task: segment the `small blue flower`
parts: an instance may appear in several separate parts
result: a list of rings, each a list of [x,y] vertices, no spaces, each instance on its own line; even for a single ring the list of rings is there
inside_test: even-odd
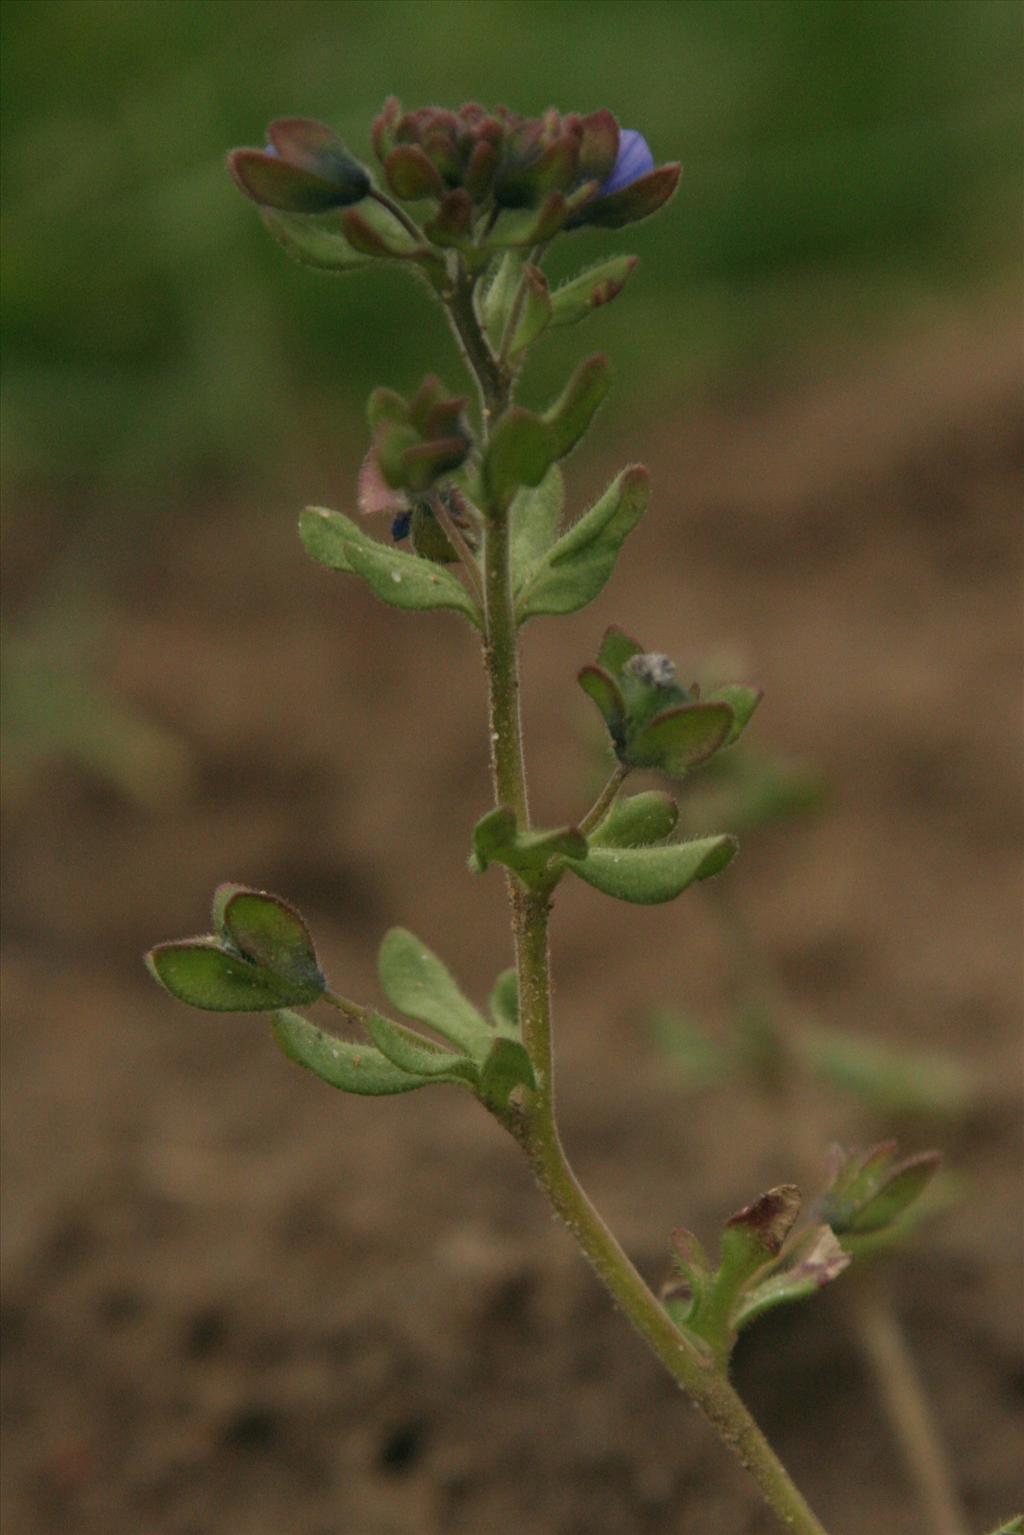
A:
[[[410,509],[400,513],[394,517],[391,528],[392,539],[397,542],[404,540],[409,535],[412,517],[412,513]]]
[[[618,153],[611,173],[598,190],[597,197],[602,198],[622,189],[654,169],[654,157],[643,135],[638,130],[624,129],[620,133]]]

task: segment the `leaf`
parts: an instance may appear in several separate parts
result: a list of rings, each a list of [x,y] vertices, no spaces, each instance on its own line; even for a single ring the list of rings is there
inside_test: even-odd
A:
[[[518,980],[515,968],[510,968],[501,972],[496,979],[488,1003],[490,1012],[499,1031],[510,1036],[519,1037],[518,1006]]]
[[[569,613],[583,607],[599,594],[610,576],[619,550],[627,535],[639,521],[647,504],[649,484],[648,472],[640,466],[634,466],[621,473],[597,503],[563,534],[524,580],[517,595],[517,617],[520,624],[537,615]]]
[[[587,855],[587,840],[577,828],[572,826],[552,830],[518,831],[514,812],[509,807],[499,807],[483,817],[473,830],[474,872],[483,872],[491,862],[500,862],[512,870],[530,889],[546,883],[550,876],[550,864],[556,856],[568,856],[584,861]]]
[[[590,847],[634,848],[662,841],[672,833],[678,820],[679,812],[676,802],[664,791],[647,791],[615,802],[607,816],[589,836]]]
[[[199,937],[157,945],[146,956],[147,967],[156,981],[179,1000],[199,1009],[228,1012],[254,1012],[274,1010],[287,1004],[316,1000],[323,988],[291,984],[225,950],[215,937]]]
[[[731,710],[725,703],[698,703],[681,705],[661,712],[641,731],[630,739],[627,748],[620,753],[621,760],[635,767],[653,767],[674,775],[680,775],[714,754],[724,743],[734,722]]]
[[[523,354],[538,338],[551,320],[551,303],[546,276],[537,266],[526,265],[522,280],[525,286],[525,296],[520,317],[508,350],[508,358],[516,364]]]
[[[368,536],[351,520],[339,513],[320,508],[307,508],[300,517],[300,536],[307,551],[312,557],[329,568],[360,576],[381,599],[393,606],[409,609],[446,609],[461,612],[478,628],[482,622],[477,605],[456,577],[433,562],[380,544]]]
[[[483,464],[484,479],[489,495],[498,507],[507,509],[522,486],[539,486],[555,457],[554,442],[550,429],[537,414],[513,404],[501,416],[489,440]]]
[[[476,627],[482,627],[482,618],[478,606],[456,576],[435,562],[367,540],[361,541],[350,540],[344,551],[349,570],[362,578],[376,595],[391,606],[414,610],[446,609],[462,613]]]
[[[374,542],[366,532],[353,521],[339,512],[320,507],[311,506],[304,509],[299,518],[300,539],[309,556],[327,568],[355,574],[348,555],[349,546],[354,543],[369,544]]]
[[[601,714],[607,728],[616,742],[621,742],[625,718],[625,704],[621,689],[613,677],[601,667],[587,664],[581,669],[577,676],[579,685],[595,704]]]
[[[289,256],[310,267],[325,272],[342,273],[362,270],[370,264],[370,258],[352,248],[341,233],[337,215],[332,213],[324,216],[293,214],[260,208],[261,218],[268,231]]]
[[[398,1094],[426,1086],[437,1080],[404,1072],[386,1058],[375,1047],[341,1039],[325,1032],[297,1013],[284,1010],[277,1012],[273,1025],[273,1035],[285,1055],[332,1086],[346,1092],[370,1096]]]
[[[523,487],[514,497],[509,511],[510,527],[512,585],[515,591],[523,576],[541,560],[555,541],[564,505],[564,482],[561,469],[553,464],[536,487]]]
[[[673,899],[695,881],[703,880],[721,872],[737,851],[736,841],[727,835],[701,839],[662,846],[616,850],[592,846],[586,860],[566,859],[566,866],[587,883],[615,898],[640,904],[656,904]]]
[[[936,1174],[941,1162],[941,1154],[936,1151],[926,1151],[909,1157],[896,1164],[883,1180],[878,1188],[852,1220],[850,1230],[855,1233],[873,1232],[897,1222],[920,1196]]]
[[[508,316],[518,288],[522,269],[522,258],[517,250],[509,249],[503,255],[497,267],[495,274],[484,295],[481,306],[481,316],[485,332],[492,347],[496,351],[500,346]]]
[[[850,1265],[851,1257],[842,1248],[830,1228],[823,1225],[811,1229],[800,1238],[784,1268],[772,1272],[740,1298],[732,1317],[733,1328],[737,1332],[768,1311],[782,1304],[788,1304],[811,1295],[839,1276]]]
[[[763,696],[763,690],[755,686],[744,684],[722,684],[707,690],[703,695],[705,702],[722,702],[731,709],[733,716],[732,726],[723,744],[724,748],[730,746],[741,736]]]
[[[552,293],[552,325],[574,324],[617,296],[637,265],[638,258],[633,256],[618,256],[609,259],[585,271],[575,278],[563,284]]]
[[[419,1033],[376,1012],[370,1012],[365,1019],[365,1026],[373,1041],[382,1054],[402,1071],[425,1077],[459,1078],[475,1086],[479,1079],[479,1072],[476,1066],[466,1055],[449,1052]]]
[[[493,1032],[487,1022],[463,994],[445,965],[415,935],[403,928],[393,928],[385,936],[378,956],[378,966],[382,986],[391,1003],[409,1017],[428,1025],[477,1060],[482,1060],[493,1039]]]
[[[586,359],[577,366],[560,397],[542,417],[551,431],[555,447],[554,456],[559,459],[566,457],[587,432],[595,414],[611,388],[612,372],[609,360],[605,354],[599,353]]]
[[[517,1087],[524,1086],[535,1089],[536,1081],[529,1055],[522,1043],[506,1038],[499,1038],[494,1043],[484,1063],[480,1080],[479,1095],[486,1104],[498,1113],[505,1112],[510,1096]]]
[[[311,990],[312,995],[303,999],[309,1001],[323,992],[325,983],[309,931],[302,917],[285,901],[269,893],[234,884],[222,884],[215,892],[213,910],[214,927],[247,960],[289,983]]]
[[[614,677],[619,675],[633,656],[645,653],[643,645],[619,627],[612,624],[605,632],[598,655],[598,664]]]

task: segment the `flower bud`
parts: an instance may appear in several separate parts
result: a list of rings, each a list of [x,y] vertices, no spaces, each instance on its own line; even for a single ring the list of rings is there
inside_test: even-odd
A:
[[[329,127],[311,119],[285,118],[273,121],[267,129],[268,143],[265,149],[240,148],[228,155],[228,168],[241,191],[262,207],[293,213],[317,213],[358,202],[366,196],[371,186],[368,174]]]

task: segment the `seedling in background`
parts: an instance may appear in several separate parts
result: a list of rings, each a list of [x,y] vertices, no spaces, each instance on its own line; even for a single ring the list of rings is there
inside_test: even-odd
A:
[[[304,513],[299,530],[308,553],[326,568],[356,577],[395,609],[455,611],[480,633],[488,682],[493,804],[471,833],[470,867],[483,878],[501,868],[508,886],[515,967],[497,975],[486,1014],[464,995],[441,959],[405,928],[387,933],[379,955],[382,989],[405,1023],[345,997],[322,975],[304,919],[278,896],[228,885],[217,892],[211,935],[155,947],[148,960],[156,979],[182,1000],[206,1009],[269,1012],[275,1038],[286,1055],[341,1091],[386,1096],[444,1084],[475,1095],[520,1144],[548,1198],[618,1305],[752,1476],[783,1527],[800,1535],[823,1535],[823,1527],[788,1475],[728,1378],[728,1356],[736,1331],[770,1305],[805,1294],[840,1274],[850,1257],[823,1221],[792,1247],[785,1244],[799,1196],[790,1186],[763,1194],[727,1223],[716,1268],[688,1237],[676,1241],[689,1298],[656,1296],[633,1266],[580,1187],[562,1149],[555,1116],[548,929],[555,891],[564,878],[579,879],[610,898],[642,904],[666,901],[727,868],[737,844],[726,834],[679,839],[676,801],[657,791],[621,798],[624,781],[636,767],[659,769],[677,780],[731,746],[748,722],[760,695],[736,682],[702,695],[679,682],[669,659],[610,629],[581,681],[606,720],[613,753],[608,781],[595,802],[566,827],[535,824],[528,805],[519,701],[519,629],[529,621],[581,610],[601,592],[649,500],[648,473],[628,465],[589,511],[567,516],[562,465],[586,436],[609,391],[612,369],[600,352],[581,360],[555,399],[529,408],[514,401],[523,360],[551,327],[582,323],[621,294],[636,265],[632,256],[605,255],[574,279],[552,289],[543,267],[552,241],[621,228],[659,211],[676,190],[679,166],[658,166],[642,135],[603,110],[584,116],[550,110],[534,120],[476,105],[405,112],[392,97],[372,126],[376,176],[323,124],[290,117],[271,124],[265,148],[234,150],[229,169],[274,236],[296,260],[341,274],[378,264],[413,271],[444,309],[478,398],[475,413],[433,373],[409,396],[381,387],[369,399],[369,445],[355,494],[365,521],[317,506]],[[362,1036],[357,1040],[328,1033],[296,1009],[317,1000],[331,1004]],[[856,1221],[891,1186],[883,1179],[862,1209],[852,1193],[841,1206]]]

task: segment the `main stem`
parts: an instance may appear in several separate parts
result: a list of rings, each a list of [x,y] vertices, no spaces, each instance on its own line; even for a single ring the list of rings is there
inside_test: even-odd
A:
[[[797,1535],[827,1535],[726,1376],[709,1352],[679,1330],[638,1272],[578,1182],[561,1145],[555,1116],[548,933],[550,896],[527,891],[510,876],[509,885],[518,979],[520,1021],[538,1084],[517,1133],[542,1188],[612,1296],[679,1385],[692,1397],[725,1443],[748,1470],[783,1526]],[[492,772],[496,804],[510,806],[524,829],[528,820],[520,706],[518,644],[510,580],[508,517],[504,511],[489,505],[485,553],[485,663],[488,679]],[[481,394],[485,435],[507,404],[510,391],[500,375],[475,316],[470,287],[460,286],[448,312]]]

